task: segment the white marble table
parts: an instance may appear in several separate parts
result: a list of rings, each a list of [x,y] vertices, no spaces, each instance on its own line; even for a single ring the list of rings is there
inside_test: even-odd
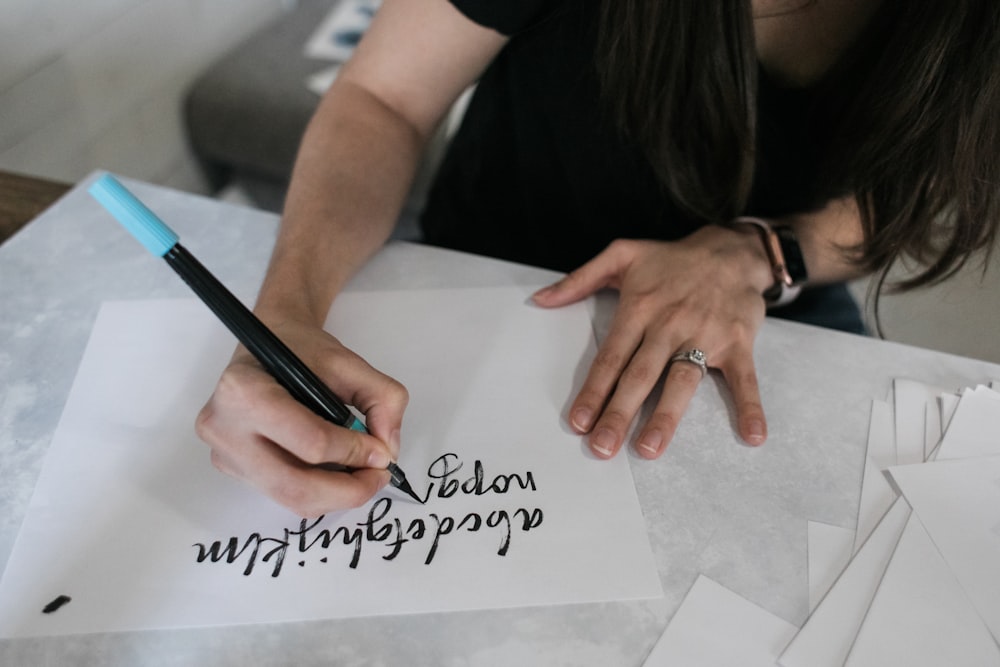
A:
[[[245,665],[250,664],[425,665],[640,665],[699,572],[797,625],[807,616],[806,521],[813,520],[854,528],[871,399],[884,398],[894,376],[907,376],[943,387],[957,387],[1000,377],[1000,367],[983,362],[779,321],[767,321],[757,342],[757,364],[772,438],[758,450],[742,446],[733,435],[726,391],[717,378],[704,381],[673,444],[658,462],[630,459],[665,593],[663,600],[267,625],[0,641],[0,665]],[[165,264],[155,262],[86,195],[87,179],[0,249],[0,567],[7,562],[101,301],[192,296]],[[275,216],[139,183],[129,186],[177,230],[189,249],[241,297],[251,301],[267,260],[276,227]],[[545,284],[552,273],[417,245],[396,242],[387,247],[350,286],[356,290]],[[602,299],[595,328],[602,333],[614,299]],[[606,576],[614,576],[615,563],[608,563]]]

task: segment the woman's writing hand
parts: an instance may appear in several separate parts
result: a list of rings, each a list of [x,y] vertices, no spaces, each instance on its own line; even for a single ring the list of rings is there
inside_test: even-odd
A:
[[[657,458],[671,440],[681,418],[703,375],[698,364],[682,361],[671,363],[672,356],[695,349],[703,351],[709,367],[720,369],[734,397],[740,436],[751,445],[762,444],[766,438],[766,423],[760,400],[752,352],[755,337],[767,310],[761,293],[774,281],[760,239],[753,233],[709,225],[678,242],[619,240],[566,278],[534,294],[535,303],[547,308],[570,304],[606,287],[617,289],[621,296],[609,333],[600,347],[586,379],[569,412],[570,425],[580,433],[590,433],[589,445],[598,457],[609,458],[618,453],[632,421],[668,366],[661,396],[650,418],[638,431],[635,450],[645,458]]]
[[[385,467],[398,456],[400,425],[408,397],[404,386],[377,371],[321,329],[288,321],[271,329],[344,401],[364,412],[370,435],[331,424],[298,402],[263,369],[246,349],[239,347],[211,397],[198,416],[195,430],[211,448],[211,460],[219,470],[245,481],[302,517],[315,517],[327,512],[359,506],[368,500],[391,479]],[[353,472],[339,472],[320,465],[333,463],[352,468]]]

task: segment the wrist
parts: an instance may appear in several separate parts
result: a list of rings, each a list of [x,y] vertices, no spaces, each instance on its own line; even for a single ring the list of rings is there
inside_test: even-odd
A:
[[[324,324],[334,297],[348,278],[343,273],[343,266],[350,264],[328,248],[326,239],[322,234],[306,235],[283,227],[259,292],[254,310],[259,316],[281,321],[294,321],[316,326]]]
[[[772,224],[766,220],[754,217],[738,217],[731,222],[732,227],[752,230],[757,236],[770,266],[770,284],[762,293],[769,306],[779,306],[788,304],[795,300],[808,278],[802,252],[795,235],[790,227]]]
[[[315,281],[310,281],[307,276],[296,277],[279,271],[273,266],[269,271],[262,285],[253,310],[262,321],[273,323],[293,321],[321,327],[325,321],[333,298],[315,293]]]
[[[720,227],[739,241],[741,262],[740,274],[744,282],[753,287],[761,295],[774,285],[773,273],[770,259],[756,229],[748,225],[728,225]]]

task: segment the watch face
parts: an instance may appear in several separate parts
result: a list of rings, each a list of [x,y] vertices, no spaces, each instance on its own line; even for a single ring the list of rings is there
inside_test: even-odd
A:
[[[785,266],[788,273],[792,280],[792,284],[796,285],[804,283],[807,279],[807,272],[801,249],[794,234],[790,228],[784,227],[779,227],[774,230],[778,237],[784,257]]]

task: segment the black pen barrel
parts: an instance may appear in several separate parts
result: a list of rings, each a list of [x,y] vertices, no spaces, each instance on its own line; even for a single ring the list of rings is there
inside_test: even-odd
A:
[[[163,256],[166,261],[263,366],[292,396],[322,417],[338,425],[349,426],[355,417],[333,392],[271,331],[193,256],[178,242]]]

